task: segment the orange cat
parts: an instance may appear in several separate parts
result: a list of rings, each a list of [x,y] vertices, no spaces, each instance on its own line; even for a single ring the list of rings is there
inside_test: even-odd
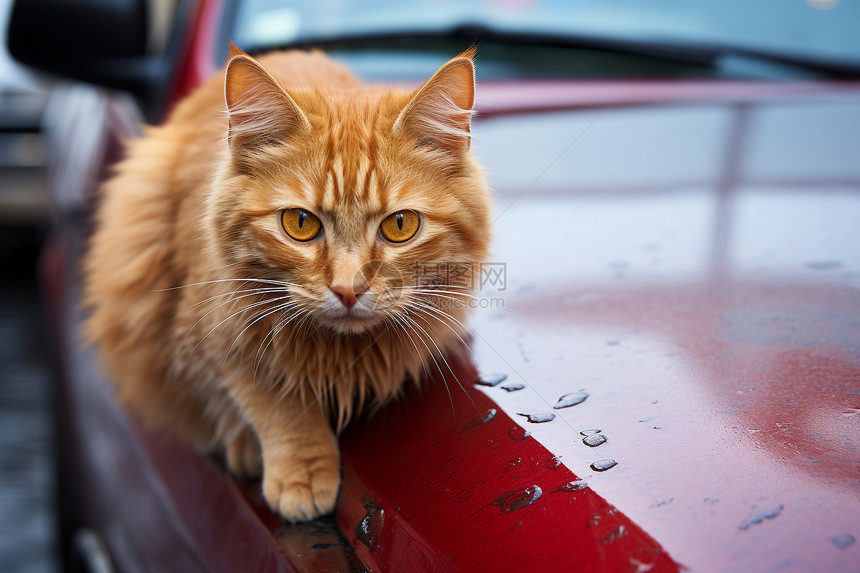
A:
[[[127,157],[104,187],[95,230],[85,264],[85,301],[91,313],[85,328],[122,399],[153,423],[172,428],[203,451],[222,451],[231,472],[263,475],[263,492],[270,505],[290,520],[308,520],[333,510],[339,486],[339,456],[336,435],[359,406],[377,407],[399,393],[406,379],[417,380],[423,368],[445,367],[440,355],[461,343],[470,294],[467,283],[450,284],[443,271],[453,263],[471,273],[487,253],[489,234],[489,193],[481,171],[469,153],[471,111],[474,98],[473,49],[452,59],[415,92],[367,87],[321,53],[285,52],[253,58],[232,47],[227,69],[181,103],[163,126],[148,129],[145,137],[130,143]]]

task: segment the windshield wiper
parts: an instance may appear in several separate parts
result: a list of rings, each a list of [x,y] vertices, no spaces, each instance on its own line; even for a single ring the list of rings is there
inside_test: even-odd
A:
[[[379,31],[307,38],[279,47],[284,48],[307,48],[316,47],[326,49],[350,48],[389,45],[393,47],[420,40],[462,40],[464,46],[473,43],[487,43],[558,48],[573,48],[611,52],[626,55],[642,56],[682,64],[713,68],[718,68],[723,60],[729,57],[749,59],[775,64],[836,79],[860,79],[860,61],[838,60],[739,46],[699,43],[639,40],[577,34],[540,33],[524,30],[507,30],[490,27],[482,24],[464,23],[449,28]]]
[[[716,58],[721,59],[729,57],[734,57],[759,61],[813,73],[835,79],[860,79],[860,61],[829,59],[795,53],[791,53],[739,46],[722,46],[713,48]]]
[[[484,25],[464,23],[450,28],[401,30],[383,30],[367,33],[343,34],[305,38],[279,47],[304,49],[313,48],[330,49],[386,44],[396,47],[400,44],[423,40],[463,40],[463,45],[488,43],[544,47],[575,48],[615,52],[622,54],[651,57],[680,63],[707,66],[715,65],[717,56],[713,51],[683,44],[664,43],[583,35],[553,34],[495,29]],[[254,47],[248,47],[247,51],[254,53]],[[272,49],[267,46],[258,49]]]

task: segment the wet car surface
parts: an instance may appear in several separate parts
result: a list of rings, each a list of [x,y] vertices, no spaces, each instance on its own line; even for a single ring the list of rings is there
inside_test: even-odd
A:
[[[66,163],[55,173],[63,217],[43,262],[46,283],[66,361],[64,385],[83,522],[101,535],[121,570],[233,571],[237,570],[507,570],[672,571],[853,570],[858,560],[860,492],[860,198],[860,84],[849,82],[610,81],[492,81],[480,83],[473,145],[496,192],[493,258],[486,267],[472,322],[472,355],[428,367],[427,380],[374,417],[355,424],[343,434],[344,483],[334,519],[298,527],[286,525],[263,505],[257,483],[236,483],[214,461],[200,456],[168,435],[149,431],[115,404],[88,351],[79,346],[76,267],[87,226],[79,211],[106,164],[119,156],[119,140],[136,132],[127,101],[111,96],[81,96],[73,115],[104,122],[88,181],[81,181],[79,165]],[[176,89],[181,94],[213,71],[212,51],[217,5],[205,4]],[[75,141],[76,125],[67,125],[66,141]]]
[[[295,567],[321,568],[320,561],[376,570],[404,567],[470,570],[539,567],[553,570],[578,563],[596,570],[768,570],[849,570],[857,555],[859,360],[858,174],[840,130],[853,128],[860,101],[843,88],[831,97],[716,102],[496,116],[475,122],[476,149],[496,187],[496,245],[471,325],[473,355],[460,362],[428,368],[428,381],[376,416],[353,426],[343,435],[344,485],[334,523],[286,529],[262,504],[256,484],[232,485],[216,466],[166,436],[150,433],[117,409],[84,350],[74,352],[80,370],[72,387],[85,414],[79,422],[95,472],[90,510],[111,524],[109,544],[134,563],[157,543],[193,570],[223,570],[220,565],[253,556],[264,568],[285,558]],[[804,114],[826,119],[835,127],[804,149]],[[777,144],[798,154],[784,175],[767,162]],[[509,172],[513,158],[549,169],[532,180]],[[557,150],[555,132],[564,132],[575,145]],[[484,86],[485,105],[504,87]],[[242,540],[238,555],[224,539],[231,534]],[[677,158],[677,169],[664,166],[654,155]],[[128,490],[155,492],[155,496],[127,496]],[[737,141],[756,151],[737,155]],[[659,147],[648,143],[659,132]]]
[[[579,558],[612,544],[632,562],[675,569],[676,565],[634,553],[653,546],[644,538],[625,546],[635,528],[645,532],[679,565],[695,570],[849,570],[857,552],[860,436],[856,415],[860,410],[860,170],[853,158],[860,149],[850,134],[860,132],[860,101],[856,94],[759,100],[752,84],[749,98],[681,106],[649,106],[496,118],[475,124],[476,148],[497,188],[494,264],[486,269],[486,289],[472,324],[474,361],[482,372],[507,374],[497,385],[476,385],[498,412],[485,425],[497,427],[493,440],[509,444],[511,427],[526,431],[547,450],[526,458],[512,446],[507,455],[490,444],[472,458],[484,480],[503,492],[510,475],[517,475],[519,488],[540,487],[549,507],[582,502],[583,495],[557,489],[568,482],[545,469],[555,459],[636,526],[607,528]],[[508,539],[540,551],[569,544],[548,507],[523,507],[512,513]],[[519,168],[525,162],[550,169],[531,181]],[[516,531],[531,520],[542,525],[536,540]],[[575,144],[557,159],[562,132]],[[452,420],[443,400],[431,415]],[[406,482],[426,485],[435,478],[425,476]],[[391,448],[408,446],[410,439],[394,439]],[[465,400],[458,415],[476,412]],[[546,553],[532,562],[551,566]],[[577,538],[591,529],[579,523]],[[606,519],[597,508],[590,517]],[[459,388],[447,377],[454,395]]]

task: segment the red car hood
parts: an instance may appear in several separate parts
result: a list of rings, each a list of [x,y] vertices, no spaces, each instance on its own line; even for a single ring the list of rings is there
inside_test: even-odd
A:
[[[860,535],[860,269],[860,89],[857,85],[689,82],[565,83],[482,85],[473,144],[496,190],[495,247],[472,322],[474,363],[481,372],[506,374],[506,381],[474,392],[468,367],[454,380],[443,364],[425,388],[344,437],[347,478],[340,516],[349,533],[375,509],[388,511],[378,545],[356,543],[366,561],[384,567],[405,562],[398,546],[424,562],[466,570],[558,570],[576,565],[588,570],[699,570],[764,571],[850,570],[860,557],[855,539]],[[561,397],[582,391],[588,397],[577,405],[553,409]],[[594,448],[582,442],[595,429],[608,439]],[[531,423],[525,414],[555,414],[550,422]],[[594,462],[616,461],[612,468],[598,472]],[[440,371],[454,397],[450,405]]]
[[[471,326],[473,357],[449,364],[428,365],[428,380],[369,420],[352,425],[341,438],[345,476],[336,516],[341,534],[319,525],[287,527],[261,503],[258,484],[235,485],[213,463],[171,439],[137,426],[114,404],[85,350],[69,346],[68,393],[78,421],[79,463],[88,470],[86,504],[125,570],[169,554],[177,570],[343,570],[347,561],[376,570],[503,571],[513,570],[666,571],[854,570],[860,554],[860,350],[860,85],[805,83],[632,82],[482,83],[472,144],[495,190],[494,257],[486,266]],[[55,241],[44,262],[53,305],[67,313],[65,340],[75,339],[74,263],[69,265],[66,305],[59,291],[63,243]],[[475,385],[478,372],[507,376],[495,386]]]

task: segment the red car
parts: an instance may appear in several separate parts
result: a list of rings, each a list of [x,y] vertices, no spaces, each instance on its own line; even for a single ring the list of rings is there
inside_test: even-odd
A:
[[[857,3],[834,0],[757,4],[720,0],[690,8],[638,1],[547,3],[516,2],[365,5],[214,0],[179,3],[176,14],[147,13],[143,1],[75,3],[18,0],[12,16],[9,47],[20,60],[52,72],[127,91],[136,98],[77,85],[52,105],[54,232],[41,266],[58,349],[64,541],[66,552],[96,571],[727,571],[856,571],[860,558],[860,271],[860,54]],[[80,346],[77,261],[84,245],[95,190],[143,115],[154,122],[224,62],[228,37],[252,54],[275,48],[320,46],[371,80],[415,81],[475,41],[480,41],[478,110],[473,143],[496,191],[494,260],[482,270],[481,294],[471,323],[473,359],[439,371],[374,417],[353,424],[342,436],[343,483],[335,516],[309,524],[288,526],[263,504],[258,483],[236,483],[218,465],[164,433],[153,433],[116,404],[88,349]]]

